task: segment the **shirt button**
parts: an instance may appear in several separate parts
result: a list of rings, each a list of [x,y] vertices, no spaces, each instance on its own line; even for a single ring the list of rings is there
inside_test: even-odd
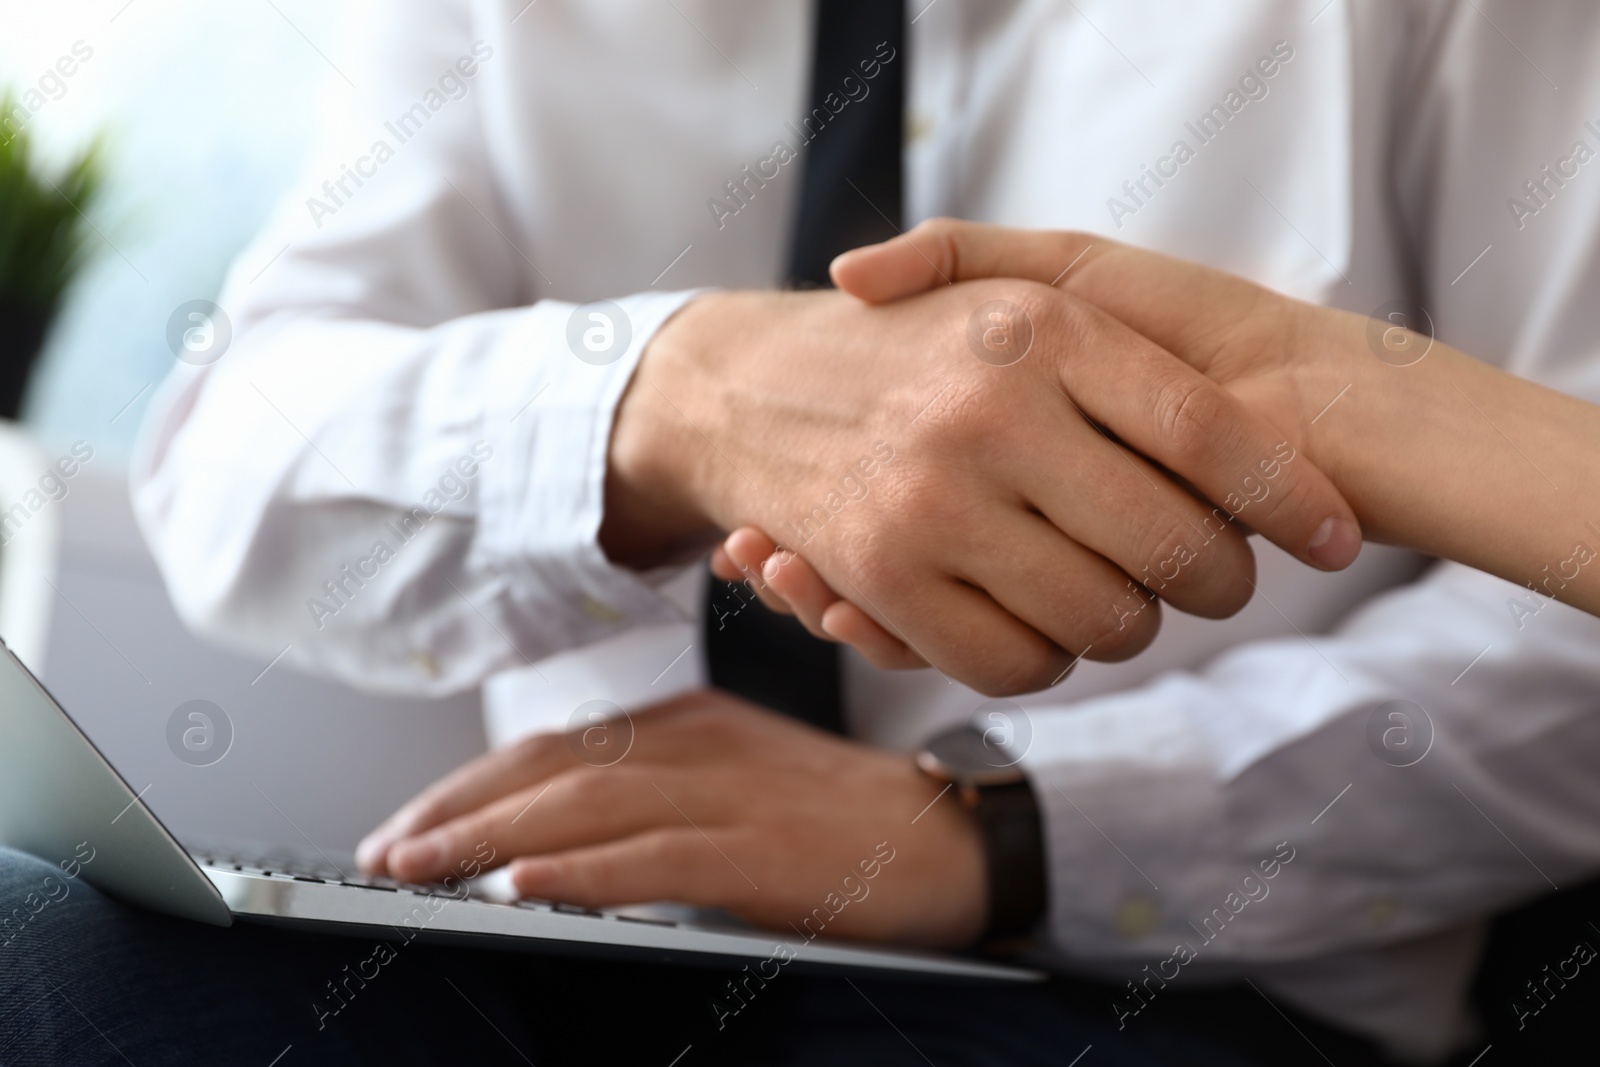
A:
[[[603,623],[612,624],[622,621],[624,614],[613,607],[590,596],[585,596],[582,600],[581,605],[584,611],[593,618]]]
[[[907,115],[904,133],[906,143],[917,143],[923,141],[932,134],[934,127],[934,120],[926,111],[913,111]]]
[[[1159,910],[1154,901],[1147,897],[1135,895],[1126,898],[1118,908],[1115,917],[1114,924],[1117,934],[1127,940],[1136,940],[1146,937],[1155,929],[1160,917]]]
[[[439,676],[438,666],[431,654],[421,649],[412,650],[410,657],[412,661],[422,673],[431,678]]]

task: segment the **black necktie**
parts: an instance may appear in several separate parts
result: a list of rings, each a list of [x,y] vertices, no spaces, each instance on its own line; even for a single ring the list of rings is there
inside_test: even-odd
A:
[[[904,0],[818,0],[809,108],[796,128],[805,138],[803,168],[798,213],[789,255],[789,281],[796,287],[828,287],[827,266],[839,252],[895,236],[902,216],[903,189],[901,155],[904,94]],[[838,648],[810,636],[794,618],[768,612],[741,583],[727,583],[713,577],[709,580],[703,643],[711,684],[834,733],[844,729]]]

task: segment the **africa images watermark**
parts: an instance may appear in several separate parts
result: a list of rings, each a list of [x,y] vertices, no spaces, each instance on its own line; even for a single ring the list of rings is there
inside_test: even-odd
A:
[[[898,52],[886,41],[875,46],[874,57],[858,61],[859,78],[853,74],[844,76],[840,84],[840,91],[831,91],[824,96],[821,106],[815,108],[801,120],[803,130],[790,121],[784,124],[804,149],[851,103],[865,100],[871,91],[870,82],[878,76],[883,66],[897,59]],[[706,205],[719,231],[726,227],[728,219],[740,213],[770,181],[778,177],[783,167],[798,157],[798,150],[785,140],[774,142],[769,156],[756,162],[754,170],[746,164],[737,178],[724,182],[725,199],[707,198]]]
[[[193,767],[207,767],[219,762],[230,752],[234,737],[234,728],[230,717],[220,706],[210,700],[194,699],[185,702],[174,709],[166,723],[165,736],[169,750],[181,761]]]
[[[631,716],[619,705],[603,699],[591,699],[577,706],[569,717],[565,737],[571,752],[582,762],[594,768],[606,768],[619,763],[631,751],[635,736],[635,727]]]
[[[28,125],[49,103],[61,100],[68,92],[70,79],[94,56],[94,48],[81,38],[70,46],[69,54],[61,54],[54,63],[43,71],[33,84],[22,91],[11,109],[0,115],[0,126],[4,131],[0,144],[7,144],[23,131]]]
[[[1526,582],[1529,593],[1516,598],[1508,598],[1506,603],[1519,632],[1549,604],[1559,600],[1559,595],[1569,583],[1579,577],[1584,567],[1595,560],[1597,552],[1584,541],[1578,541],[1566,558],[1554,564],[1544,565],[1539,580]]]
[[[378,977],[383,967],[398,957],[398,949],[410,944],[447,905],[467,899],[468,889],[463,880],[474,878],[494,862],[497,851],[485,840],[476,846],[473,857],[457,863],[457,874],[447,875],[441,884],[445,892],[416,895],[410,911],[401,921],[401,927],[393,927],[399,936],[394,944],[387,941],[376,942],[371,952],[353,967],[346,963],[337,977],[325,983],[329,999],[312,1001],[311,1006],[317,1019],[319,1031],[325,1029],[329,1018],[338,1015],[368,983]]]
[[[1229,524],[1233,522],[1252,504],[1265,501],[1271,495],[1271,484],[1297,456],[1297,451],[1287,440],[1275,445],[1272,455],[1259,461],[1254,469],[1244,475],[1236,488],[1225,495],[1221,507],[1214,507],[1195,529],[1195,544],[1186,539],[1178,543],[1165,558],[1144,567],[1137,579],[1128,580],[1125,601],[1131,600],[1135,606],[1125,609],[1117,605],[1112,605],[1119,631],[1144,610],[1154,595],[1165,590]]]
[[[397,149],[417,135],[430,120],[451,102],[461,100],[468,95],[471,80],[479,73],[480,65],[494,56],[493,47],[480,39],[473,42],[469,54],[464,54],[442,72],[435,85],[426,89],[419,100],[383,126],[388,137],[377,137],[365,153],[357,157],[353,165],[341,163],[339,174],[322,182],[322,198],[314,195],[306,199],[306,207],[312,221],[319,230],[324,218],[336,214],[366,182],[377,175],[380,167],[396,157]]]
[[[864,500],[870,493],[870,480],[895,458],[894,448],[884,441],[876,441],[872,446],[871,453],[862,457],[839,479],[838,488],[826,493],[822,501],[813,505],[806,514],[795,521],[784,521],[781,530],[790,546],[803,546],[819,535],[824,527],[850,504]]]
[[[1404,699],[1391,699],[1377,704],[1368,712],[1365,734],[1369,749],[1379,760],[1392,767],[1403,768],[1416,765],[1430,752],[1436,736],[1436,731],[1430,715],[1420,704]]]
[[[886,840],[875,845],[872,855],[859,861],[856,867],[842,876],[837,889],[828,892],[820,905],[813,909],[795,928],[809,943],[822,934],[828,925],[852,903],[862,903],[871,893],[871,883],[896,856],[896,851]],[[709,1006],[718,1023],[718,1030],[726,1029],[727,1021],[743,1011],[766,984],[777,977],[785,965],[798,957],[800,951],[786,944],[776,944],[771,955],[756,963],[754,972],[749,964],[743,966],[741,976],[728,979],[725,984],[726,999],[713,999]]]
[[[1523,195],[1508,197],[1506,206],[1519,232],[1526,227],[1528,219],[1539,214],[1554,201],[1566,184],[1579,176],[1581,168],[1596,157],[1597,151],[1586,139],[1580,138],[1574,141],[1567,153],[1558,157],[1553,165],[1545,164],[1536,175],[1522,184],[1521,189]],[[1594,119],[1584,123],[1584,129],[1600,143],[1600,126]]]
[[[1154,971],[1148,963],[1142,968],[1144,977],[1125,983],[1132,999],[1125,1001],[1113,1001],[1111,1005],[1121,1029],[1125,1029],[1128,1019],[1136,1016],[1155,999],[1158,992],[1180,975],[1183,967],[1199,957],[1201,951],[1252,903],[1264,901],[1270,892],[1270,883],[1295,857],[1296,851],[1286,840],[1275,846],[1273,855],[1258,862],[1259,878],[1254,871],[1242,877],[1238,889],[1228,892],[1223,902],[1202,920],[1201,926],[1189,925],[1203,938],[1198,949],[1186,941],[1178,943],[1170,956],[1156,964]]]
[[[349,605],[366,584],[377,577],[383,567],[393,560],[404,546],[416,538],[449,502],[459,502],[469,494],[480,463],[493,457],[493,448],[485,441],[479,440],[470,445],[469,454],[458,457],[436,485],[423,495],[421,502],[384,523],[383,528],[388,537],[378,537],[367,553],[353,563],[342,566],[334,577],[322,582],[323,597],[307,597],[306,607],[317,630],[323,630],[327,620]]]
[[[870,479],[875,478],[895,457],[894,449],[884,441],[874,442],[870,453],[857,460],[840,479],[806,515],[793,522],[782,522],[780,529],[785,545],[766,562],[769,567],[781,568],[796,558],[795,548],[813,540],[831,520],[851,504],[865,499],[870,493]],[[741,565],[742,580],[722,582],[722,588],[713,594],[709,607],[720,631],[747,607],[758,600],[760,592],[777,573],[757,574]]]
[[[70,454],[59,457],[57,461],[45,470],[38,480],[37,487],[24,491],[19,500],[0,513],[0,547],[17,535],[25,524],[49,503],[63,501],[70,492],[69,482],[94,455],[94,450],[86,441],[80,440],[71,445]]]
[[[715,590],[709,601],[709,611],[716,619],[719,631],[725,628],[729,620],[736,617],[747,607],[759,599],[759,591],[768,587],[770,578],[775,577],[780,569],[797,558],[796,552],[785,548],[778,551],[764,564],[764,568],[771,568],[770,573],[760,574],[754,573],[750,568],[740,565],[742,578],[736,581],[721,582],[721,588]]]
[[[1526,1028],[1528,1019],[1541,1013],[1566,985],[1580,976],[1581,969],[1596,958],[1596,950],[1589,941],[1579,941],[1574,944],[1571,955],[1565,959],[1558,961],[1553,969],[1549,963],[1542,966],[1542,975],[1537,984],[1534,979],[1525,980],[1525,986],[1531,999],[1510,1002],[1510,1007],[1518,1022],[1518,1031]],[[1599,930],[1590,923],[1591,928]]]
[[[0,920],[0,932],[5,933],[4,941],[0,941],[0,948],[9,947],[31,920],[51,905],[65,899],[70,893],[69,882],[77,877],[83,867],[95,858],[96,850],[85,840],[74,847],[74,857],[58,862],[63,877],[51,875],[45,877],[38,892],[31,892],[25,897],[22,905]]]
[[[1250,102],[1264,100],[1270,92],[1269,82],[1295,57],[1295,50],[1286,40],[1274,42],[1269,54],[1261,56],[1239,79],[1236,86],[1229,89],[1222,99],[1194,121],[1185,121],[1184,128],[1196,140],[1193,146],[1185,137],[1179,137],[1166,155],[1159,157],[1153,165],[1141,164],[1138,176],[1122,183],[1122,197],[1114,195],[1107,198],[1106,205],[1110,219],[1117,229],[1122,228],[1125,219],[1137,214],[1166,183],[1179,175],[1182,167],[1196,158],[1199,150],[1220,135],[1233,118],[1241,113]]]

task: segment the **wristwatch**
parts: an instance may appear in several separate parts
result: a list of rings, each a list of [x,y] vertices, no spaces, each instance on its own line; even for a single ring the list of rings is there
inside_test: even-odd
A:
[[[975,818],[979,825],[985,853],[989,892],[989,915],[984,940],[1017,938],[1029,933],[1044,915],[1048,904],[1041,819],[1037,801],[1027,776],[1015,760],[993,744],[984,732],[969,724],[940,733],[929,740],[915,758],[919,769],[936,781],[953,787],[960,801]]]

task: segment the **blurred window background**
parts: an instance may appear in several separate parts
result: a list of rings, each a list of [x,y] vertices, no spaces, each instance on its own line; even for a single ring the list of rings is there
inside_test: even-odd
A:
[[[214,298],[228,264],[292,181],[311,139],[318,95],[333,72],[326,57],[337,53],[344,12],[340,0],[245,0],[223,3],[182,0],[113,0],[56,4],[25,0],[0,0],[0,87],[41,105],[27,115],[24,131],[47,167],[61,167],[97,137],[103,144],[104,188],[84,210],[92,227],[83,272],[71,288],[48,336],[24,401],[23,421],[47,447],[88,439],[100,455],[125,461],[154,386],[174,363],[165,336],[171,310],[189,300]],[[13,135],[2,118],[0,138]]]
[[[215,298],[228,266],[294,179],[313,140],[320,94],[335,80],[345,8],[338,0],[95,0],[67,3],[0,0],[0,99],[11,94],[0,124],[0,143],[21,136],[45,181],[61,184],[63,171],[97,141],[100,189],[80,207],[85,260],[58,307],[22,401],[20,430],[0,420],[0,633],[178,835],[345,848],[420,786],[484,748],[476,693],[438,702],[369,696],[205,644],[182,627],[134,524],[125,475],[140,420],[175,358],[167,338],[168,321],[180,304]],[[206,737],[218,739],[215,749],[193,752],[171,740],[186,736],[194,707],[206,708]],[[4,254],[6,227],[29,224],[0,172],[0,254]],[[17,345],[23,331],[0,290],[0,334]],[[47,191],[26,213],[34,220],[60,206]],[[41,256],[23,255],[24,281],[34,280]]]

